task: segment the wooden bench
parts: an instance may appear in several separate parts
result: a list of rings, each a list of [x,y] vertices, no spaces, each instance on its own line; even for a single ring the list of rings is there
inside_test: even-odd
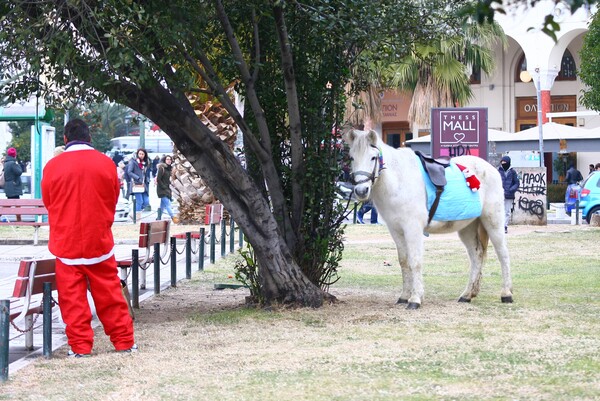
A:
[[[48,225],[47,218],[48,212],[41,199],[0,199],[0,225],[21,226],[34,226],[34,245],[38,244],[39,227]]]
[[[51,310],[44,310],[43,301],[44,283],[51,283],[52,292],[56,290],[55,259],[50,259],[30,259],[21,261],[19,267],[12,297],[8,298],[10,311],[9,314],[9,322],[13,323],[17,330],[25,333],[25,347],[28,351],[33,349],[33,331],[35,323],[33,316],[51,312]],[[51,308],[55,306],[54,300],[50,301]]]
[[[140,289],[146,289],[146,270],[154,261],[154,245],[158,244],[162,245],[163,249],[160,255],[161,259],[165,257],[170,248],[169,239],[170,222],[167,220],[162,220],[151,222],[144,222],[140,223],[140,231],[138,245],[140,249],[138,260],[139,265],[141,269],[140,280]],[[117,265],[121,270],[121,279],[127,281],[128,274],[127,269],[131,268],[132,264],[132,255],[127,258],[117,258]]]

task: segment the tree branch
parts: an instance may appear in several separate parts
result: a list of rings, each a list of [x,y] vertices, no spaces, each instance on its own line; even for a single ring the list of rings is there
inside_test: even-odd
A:
[[[225,11],[221,0],[215,0],[215,5],[218,17],[225,32],[228,42],[231,47],[233,55],[238,64],[238,69],[240,72],[243,82],[246,87],[246,96],[255,117],[262,142],[264,147],[270,150],[272,147],[269,130],[264,111],[261,106],[255,87],[253,78],[250,73],[242,52],[237,41],[228,17]],[[281,233],[285,236],[289,248],[293,249],[296,242],[296,232],[293,228],[294,226],[289,216],[282,185],[273,161],[271,159],[262,165],[264,175],[267,185],[273,207],[273,212],[276,216]]]
[[[303,177],[304,167],[302,140],[302,127],[295,76],[293,59],[291,45],[288,40],[288,34],[282,7],[276,4],[273,9],[279,42],[282,61],[282,67],[286,90],[290,130],[291,146],[292,174],[292,222],[294,230],[297,230],[302,221],[302,212],[304,204],[304,197],[302,192],[301,177]]]

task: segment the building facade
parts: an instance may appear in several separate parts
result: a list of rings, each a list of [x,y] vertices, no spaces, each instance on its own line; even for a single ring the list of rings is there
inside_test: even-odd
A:
[[[484,107],[488,109],[488,128],[508,132],[517,132],[538,125],[538,98],[539,94],[542,123],[550,121],[582,128],[600,128],[600,115],[584,107],[579,100],[584,86],[576,74],[581,62],[580,55],[584,37],[592,18],[592,12],[582,9],[572,14],[561,4],[556,4],[552,1],[544,0],[532,8],[523,5],[507,10],[507,15],[497,14],[496,20],[503,28],[508,38],[508,47],[503,49],[499,43],[495,49],[495,71],[490,75],[474,73],[472,79],[473,100],[464,107]],[[411,125],[407,118],[411,95],[388,92],[383,95],[381,123],[375,127],[385,142],[395,147],[404,146],[406,141],[421,136],[430,134],[430,128]],[[557,157],[574,162],[586,177],[588,163],[600,163],[600,148],[589,152],[565,155],[544,153],[544,164],[549,167],[549,178],[554,182],[559,181],[560,171],[551,171]],[[556,42],[551,37],[540,31],[544,17],[551,13],[560,24]]]

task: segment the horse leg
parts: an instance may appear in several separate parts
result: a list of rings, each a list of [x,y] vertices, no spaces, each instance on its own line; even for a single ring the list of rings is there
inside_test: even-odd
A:
[[[470,262],[470,271],[468,284],[459,298],[458,302],[470,302],[472,298],[476,297],[479,292],[483,265],[487,250],[488,237],[485,231],[479,233],[479,222],[477,220],[458,232],[459,236],[466,248]]]
[[[512,288],[512,283],[510,265],[510,259],[505,235],[503,226],[504,224],[504,218],[503,214],[494,216],[497,220],[495,224],[490,221],[483,219],[482,223],[486,230],[493,245],[501,266],[503,285],[501,292],[501,303],[513,303]]]
[[[424,290],[422,274],[422,265],[424,249],[424,244],[422,232],[422,227],[415,225],[414,230],[411,230],[412,227],[405,228],[405,230],[402,234],[403,240],[403,249],[406,256],[406,266],[402,266],[404,281],[403,292],[399,301],[406,299],[402,297],[408,296],[407,305],[407,309],[418,309],[421,305],[424,294]]]
[[[390,229],[390,232],[394,241],[396,245],[399,264],[400,264],[403,284],[401,294],[399,298],[396,303],[399,304],[407,304],[410,297],[411,289],[410,283],[412,282],[412,274],[408,266],[406,252],[405,238],[402,234],[397,232]]]
[[[417,303],[414,297],[413,298],[415,278],[413,274],[413,270],[409,261],[407,244],[406,243],[406,238],[403,234],[396,231],[390,230],[393,238],[396,244],[399,263],[400,263],[402,273],[403,285],[401,294],[396,303],[399,304],[407,304],[407,309],[417,309],[420,305],[423,292],[422,277],[420,283],[421,292]]]

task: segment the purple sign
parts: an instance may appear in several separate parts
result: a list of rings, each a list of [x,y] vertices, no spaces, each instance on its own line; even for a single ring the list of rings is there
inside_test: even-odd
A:
[[[433,157],[447,156],[452,157],[464,155],[472,155],[480,157],[486,160],[488,155],[487,150],[488,137],[487,132],[487,108],[432,108],[432,118],[431,151]]]

